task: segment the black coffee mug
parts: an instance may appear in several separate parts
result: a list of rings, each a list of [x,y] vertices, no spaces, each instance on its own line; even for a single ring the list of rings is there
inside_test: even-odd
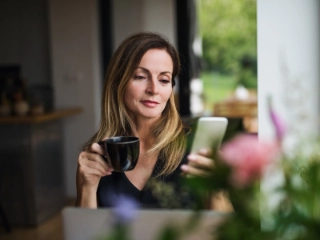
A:
[[[129,171],[135,168],[138,161],[139,155],[140,145],[140,141],[138,137],[130,136],[115,136],[117,137],[112,137],[105,140],[99,142],[99,145],[103,147],[105,154],[104,158],[108,164],[110,166],[117,172]]]

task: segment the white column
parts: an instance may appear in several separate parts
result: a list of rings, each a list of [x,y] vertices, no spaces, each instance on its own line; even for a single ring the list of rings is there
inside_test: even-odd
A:
[[[285,120],[288,126],[290,133],[285,142],[293,143],[312,136],[319,135],[319,121],[320,101],[319,97],[320,67],[320,2],[317,0],[257,0],[258,57],[258,86],[259,108],[259,136],[263,138],[272,138],[274,135],[268,114],[266,101],[268,95],[272,95],[275,109]]]
[[[275,139],[274,130],[270,120],[267,105],[267,97],[272,95],[274,108],[285,121],[289,132],[284,141],[284,145],[287,150],[307,139],[319,135],[319,87],[320,75],[319,71],[320,61],[320,28],[319,13],[320,9],[318,0],[257,0],[258,57],[258,93],[259,139]],[[273,191],[282,181],[282,175],[279,169],[272,169],[265,177],[261,185],[261,190],[265,194],[268,206],[272,208],[277,205],[280,195],[275,194]],[[262,217],[268,218],[266,211],[263,211]]]

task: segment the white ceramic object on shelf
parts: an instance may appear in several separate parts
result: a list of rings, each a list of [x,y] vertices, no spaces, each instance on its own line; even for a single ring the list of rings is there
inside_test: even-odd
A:
[[[21,101],[18,101],[14,104],[13,109],[15,114],[19,116],[23,116],[27,115],[30,107],[29,106],[28,102],[24,100],[19,100]]]

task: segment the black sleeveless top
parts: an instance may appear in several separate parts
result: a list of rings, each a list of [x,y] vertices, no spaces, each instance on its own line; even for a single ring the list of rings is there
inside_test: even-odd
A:
[[[185,156],[177,168],[171,175],[156,177],[157,173],[161,170],[163,163],[159,158],[156,164],[151,176],[146,185],[142,190],[137,189],[126,176],[124,172],[112,172],[112,174],[108,176],[102,177],[99,183],[97,193],[98,207],[111,207],[114,205],[112,196],[123,195],[127,197],[132,198],[139,203],[141,208],[194,208],[194,203],[190,191],[182,182],[180,166],[188,161]]]

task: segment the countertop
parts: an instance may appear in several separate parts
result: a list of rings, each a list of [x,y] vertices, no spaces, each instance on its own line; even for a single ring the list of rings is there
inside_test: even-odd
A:
[[[78,108],[73,108],[61,109],[43,113],[44,114],[37,115],[17,116],[0,116],[0,124],[36,124],[45,122],[59,119],[78,114],[82,112],[82,108],[76,107]]]

